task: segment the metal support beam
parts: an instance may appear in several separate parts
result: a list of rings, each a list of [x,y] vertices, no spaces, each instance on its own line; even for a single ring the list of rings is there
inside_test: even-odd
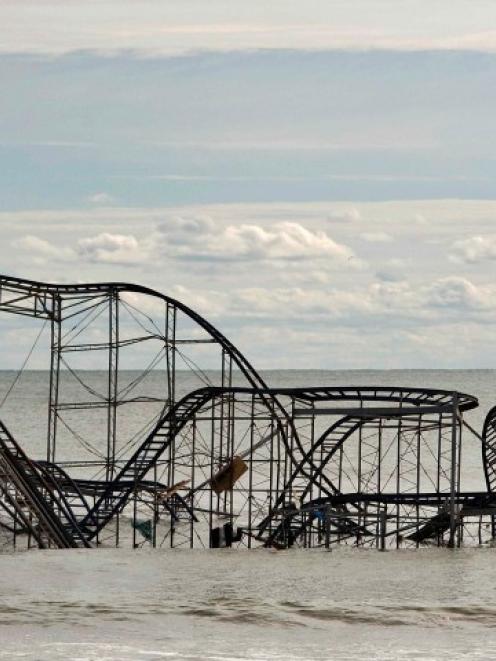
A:
[[[50,320],[51,326],[50,357],[49,392],[48,414],[47,437],[47,461],[51,463],[55,463],[59,396],[60,376],[61,350],[62,320],[62,298],[54,292],[51,296],[52,301],[51,305],[52,313]]]
[[[108,389],[107,412],[107,454],[106,481],[114,479],[115,469],[116,439],[117,431],[118,382],[119,356],[119,294],[117,290],[112,290],[109,294],[108,309]]]
[[[458,459],[458,441],[459,437],[458,430],[459,420],[458,393],[453,393],[452,410],[452,427],[451,450],[450,483],[449,514],[450,518],[449,538],[448,547],[454,549],[457,526],[457,512],[456,497],[459,486],[457,482],[458,471],[457,467]]]

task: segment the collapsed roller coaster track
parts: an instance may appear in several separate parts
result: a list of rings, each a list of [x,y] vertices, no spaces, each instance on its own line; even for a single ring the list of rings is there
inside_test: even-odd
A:
[[[480,435],[465,422],[464,414],[478,406],[477,399],[467,394],[436,389],[389,387],[319,387],[271,388],[239,350],[205,318],[181,302],[146,287],[126,283],[50,284],[0,275],[0,311],[43,322],[29,356],[49,327],[45,449],[38,424],[27,446],[22,422],[30,415],[15,408],[0,425],[0,533],[7,547],[67,548],[131,544],[179,547],[245,546],[308,547],[348,544],[386,548],[428,544],[455,546],[463,543],[491,541],[496,531],[496,407],[490,411]],[[463,431],[480,446],[486,488],[464,492],[461,452]],[[3,404],[19,385],[20,373],[7,389]]]

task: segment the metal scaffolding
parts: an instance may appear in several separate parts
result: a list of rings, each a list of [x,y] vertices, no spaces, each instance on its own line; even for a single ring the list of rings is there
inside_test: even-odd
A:
[[[0,311],[42,320],[49,326],[46,440],[44,458],[31,457],[2,422],[0,426],[0,537],[4,548],[103,546],[231,547],[330,548],[341,544],[388,549],[431,545],[452,547],[493,541],[496,516],[496,408],[489,412],[481,435],[466,424],[463,414],[479,405],[476,398],[466,394],[436,389],[396,387],[336,387],[270,388],[239,350],[203,317],[178,301],[150,289],[124,283],[56,285],[0,276]],[[486,482],[478,492],[463,489],[462,441],[479,444]]]

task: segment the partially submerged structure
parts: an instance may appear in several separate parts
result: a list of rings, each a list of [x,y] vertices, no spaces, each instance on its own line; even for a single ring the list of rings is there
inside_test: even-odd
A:
[[[489,412],[481,435],[464,422],[464,413],[478,405],[477,399],[467,394],[422,388],[382,387],[323,387],[271,388],[237,348],[207,320],[178,301],[147,288],[121,283],[55,285],[0,276],[0,312],[34,318],[41,326],[35,345],[44,328],[49,335],[46,419],[35,419],[37,443],[28,447],[11,428],[0,422],[0,535],[4,549],[116,546],[221,547],[332,547],[337,544],[383,548],[476,544],[492,540],[495,534],[496,500],[496,408]],[[487,483],[482,491],[463,491],[462,436],[479,445]]]

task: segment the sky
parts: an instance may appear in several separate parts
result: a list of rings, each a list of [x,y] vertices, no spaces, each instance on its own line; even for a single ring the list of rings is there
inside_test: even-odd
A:
[[[62,282],[102,280],[130,281],[157,288],[191,305],[219,327],[259,368],[496,368],[492,343],[496,329],[496,195],[496,2],[473,0],[365,0],[251,3],[189,0],[100,2],[0,0],[0,272],[28,278]],[[17,366],[4,341],[0,357],[6,367]]]

